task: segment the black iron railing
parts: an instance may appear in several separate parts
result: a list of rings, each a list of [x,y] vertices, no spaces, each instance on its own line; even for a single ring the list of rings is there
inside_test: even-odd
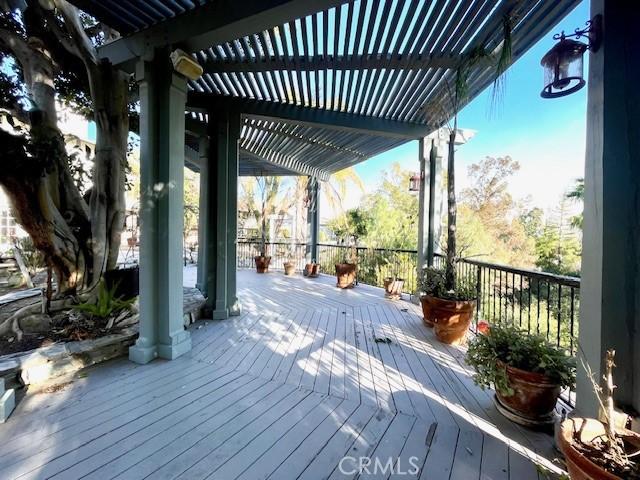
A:
[[[412,294],[416,288],[417,272],[416,274],[417,254],[416,250],[402,250],[358,247],[354,248],[341,245],[323,244],[318,244],[318,262],[321,266],[321,272],[332,274],[335,270],[335,264],[344,261],[355,253],[357,261],[357,282],[380,287],[384,286],[384,279],[388,277],[396,277],[404,280],[403,292]]]
[[[305,264],[306,244],[302,243],[279,242],[265,243],[266,255],[271,257],[270,268],[277,269],[283,269],[285,262],[289,261],[293,262],[297,270],[302,270]],[[254,257],[260,254],[261,241],[239,241],[237,244],[237,268],[250,268],[255,266],[254,261]]]
[[[574,355],[576,348],[575,340],[578,334],[578,319],[580,296],[580,279],[576,278],[494,264],[470,259],[458,262],[458,281],[467,283],[476,288],[477,294],[476,322],[485,321],[491,324],[508,321],[515,323],[528,332],[542,334],[551,342],[568,350]],[[358,247],[354,249],[357,257],[357,282],[382,287],[385,277],[393,276],[405,279],[404,293],[415,293],[417,288],[417,252],[413,250],[399,250]],[[287,259],[294,262],[297,269],[304,269],[306,244],[294,244],[283,242],[266,244],[267,254],[272,257],[271,267],[280,270]],[[318,244],[318,262],[323,273],[333,274],[336,263],[342,262],[354,253],[349,247],[329,244]],[[246,268],[254,266],[254,256],[258,254],[260,241],[243,241],[238,243],[237,267]],[[438,254],[434,263],[438,268],[444,266],[444,258]]]
[[[575,354],[576,350],[575,338],[578,334],[578,321],[580,294],[580,278],[571,277],[466,259],[458,263],[458,280],[475,285],[477,292],[476,322],[485,320],[489,323],[510,322],[531,333],[542,334],[551,342]],[[442,266],[445,258],[436,256],[436,266]]]

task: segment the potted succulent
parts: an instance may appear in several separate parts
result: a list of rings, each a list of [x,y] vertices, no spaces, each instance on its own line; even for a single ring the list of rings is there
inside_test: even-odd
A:
[[[617,426],[613,397],[613,372],[615,352],[610,349],[605,355],[605,389],[597,385],[589,371],[588,376],[592,379],[600,405],[603,421],[589,418],[570,418],[563,421],[557,436],[557,442],[565,458],[569,475],[572,480],[605,479],[640,479],[640,463],[637,459],[637,455],[640,450],[640,434]]]
[[[469,344],[465,361],[475,369],[474,382],[482,388],[492,387],[496,390],[494,400],[499,411],[508,418],[520,424],[532,427],[552,426],[556,419],[555,406],[562,389],[572,387],[575,382],[576,367],[574,358],[570,357],[564,350],[549,343],[543,336],[530,334],[513,325],[491,325],[486,333],[475,337]]]
[[[477,293],[476,286],[468,282],[457,281],[454,288],[448,288],[446,280],[446,273],[444,269],[428,267],[423,270],[418,282],[425,326],[434,327],[434,332],[437,338],[444,343],[451,344],[462,344],[466,341],[467,333],[474,314]]]

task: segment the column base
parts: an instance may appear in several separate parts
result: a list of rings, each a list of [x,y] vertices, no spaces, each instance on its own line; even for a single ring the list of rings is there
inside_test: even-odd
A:
[[[232,302],[230,308],[229,306],[228,312],[229,316],[240,316],[242,312],[242,310],[241,305],[237,299],[236,300]]]
[[[211,312],[212,319],[217,320],[226,319],[229,317],[230,313],[226,308],[223,309],[216,309]]]
[[[159,357],[164,359],[171,360],[175,359],[190,351],[192,347],[190,332],[186,331],[182,331],[176,336],[171,338],[172,342],[171,344],[158,344],[157,348]]]
[[[157,345],[147,346],[140,345],[137,341],[134,345],[129,348],[129,360],[135,363],[140,364],[146,364],[158,357]]]

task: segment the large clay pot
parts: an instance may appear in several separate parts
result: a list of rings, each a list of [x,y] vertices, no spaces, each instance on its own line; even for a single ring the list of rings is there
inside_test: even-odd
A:
[[[257,273],[264,273],[268,272],[269,265],[270,263],[271,257],[267,256],[255,256],[254,259],[256,267]]]
[[[402,293],[404,285],[404,279],[391,277],[387,277],[384,280],[385,297],[393,299],[397,299],[401,298]]]
[[[540,427],[553,424],[555,420],[555,407],[562,388],[543,374],[530,372],[510,366],[498,360],[498,367],[505,368],[509,385],[513,390],[513,395],[506,395],[499,391],[495,391],[498,403],[498,408],[503,414],[512,420],[523,425],[533,427]]]
[[[574,436],[578,431],[582,441],[589,442],[598,436],[605,435],[605,427],[601,422],[594,419],[582,418],[570,418],[562,422],[557,439],[557,443],[565,458],[569,475],[572,480],[619,480],[622,478],[607,471],[587,458],[573,446]],[[629,430],[623,429],[619,429],[618,433],[622,436],[625,442],[634,446],[635,451],[640,448],[640,435]]]
[[[342,263],[338,264],[335,264],[336,275],[337,279],[337,287],[344,289],[349,288],[353,288],[355,283],[356,271],[356,265],[349,263]]]
[[[294,274],[295,270],[295,266],[293,263],[289,262],[285,262],[284,265],[284,273],[289,276]]]
[[[425,295],[421,299],[424,317],[424,321],[427,326],[433,325],[435,335],[441,342],[454,345],[463,344],[466,340],[467,333],[473,316],[476,302],[475,300],[465,301],[461,301],[447,300],[436,297]]]
[[[319,272],[320,265],[316,263],[309,263],[305,265],[305,268],[302,275],[313,278],[318,276]]]

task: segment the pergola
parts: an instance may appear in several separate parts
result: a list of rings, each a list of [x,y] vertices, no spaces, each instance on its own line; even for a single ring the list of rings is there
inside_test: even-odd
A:
[[[496,56],[502,41],[505,21],[511,26],[512,62],[517,60],[576,5],[580,0],[379,0],[248,0],[244,2],[191,0],[71,0],[74,4],[120,32],[122,37],[99,48],[101,57],[134,74],[140,89],[141,172],[143,199],[141,249],[140,337],[129,353],[132,361],[144,363],[158,357],[173,359],[192,348],[182,321],[182,190],[184,161],[201,172],[201,205],[199,286],[206,293],[213,318],[225,318],[238,312],[235,274],[238,175],[309,175],[311,245],[316,245],[318,224],[317,199],[319,184],[337,171],[411,140],[420,140],[422,170],[420,256],[423,263],[434,253],[433,187],[443,146],[428,135],[446,123],[453,113],[451,90],[458,69],[479,47],[490,54],[484,61],[472,63],[466,100],[470,101],[494,81]],[[603,351],[610,346],[618,349],[618,397],[621,403],[640,409],[640,369],[631,367],[640,361],[636,330],[640,327],[640,260],[638,136],[630,130],[639,124],[638,63],[632,59],[639,43],[632,24],[639,19],[636,5],[592,0],[592,14],[604,14],[604,44],[590,61],[588,142],[580,340],[583,354],[597,376]],[[177,47],[187,52],[204,68],[204,74],[193,82],[174,71],[168,55]],[[578,385],[578,406],[590,413],[597,409],[590,383],[583,374]]]

